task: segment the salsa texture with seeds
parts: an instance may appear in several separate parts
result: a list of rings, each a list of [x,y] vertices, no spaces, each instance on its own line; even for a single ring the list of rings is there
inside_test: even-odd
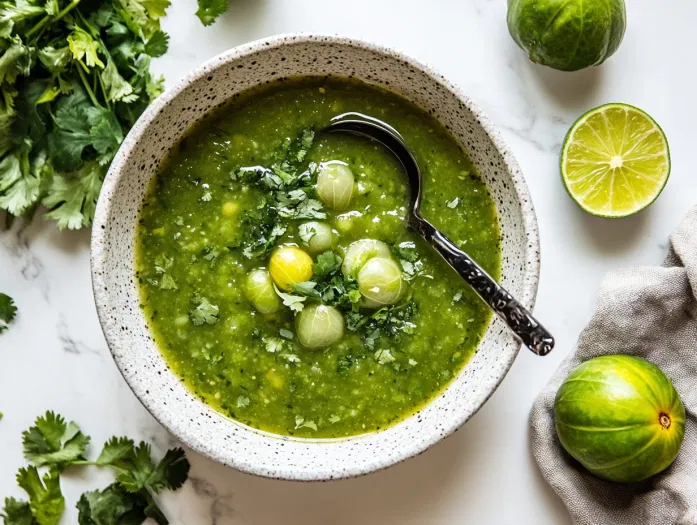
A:
[[[424,179],[423,215],[465,249],[493,276],[499,276],[500,248],[498,221],[493,200],[467,155],[432,116],[393,93],[350,79],[305,78],[286,80],[240,95],[189,133],[162,166],[145,199],[137,233],[136,265],[142,305],[157,343],[171,368],[201,400],[237,421],[272,433],[312,438],[343,437],[381,430],[413,414],[442,391],[470,359],[490,321],[491,313],[433,249],[406,228],[407,180],[398,162],[382,147],[361,137],[320,133],[334,116],[355,111],[387,122],[401,133],[422,167]],[[363,288],[364,273],[348,275],[345,262],[350,244],[366,238],[385,247],[382,267],[396,272],[400,292],[383,304],[366,307],[369,295],[380,287]],[[331,164],[350,186],[328,186],[320,179]],[[321,322],[333,323],[328,329],[308,336],[302,331]],[[269,260],[283,250],[280,273]],[[316,251],[321,232],[329,244]],[[249,281],[255,276],[258,287],[249,293]],[[303,316],[316,315],[305,325]]]

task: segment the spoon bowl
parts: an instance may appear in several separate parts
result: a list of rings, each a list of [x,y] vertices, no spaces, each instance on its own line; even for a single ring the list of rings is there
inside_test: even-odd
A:
[[[330,124],[322,131],[333,133],[342,132],[369,138],[385,146],[398,160],[406,172],[410,188],[410,201],[407,218],[407,226],[422,236],[471,287],[508,326],[530,351],[540,356],[545,356],[551,352],[555,343],[553,336],[543,327],[525,307],[498,283],[465,252],[424,218],[419,214],[422,195],[422,175],[418,163],[398,131],[380,120],[357,113],[347,113],[334,118]]]

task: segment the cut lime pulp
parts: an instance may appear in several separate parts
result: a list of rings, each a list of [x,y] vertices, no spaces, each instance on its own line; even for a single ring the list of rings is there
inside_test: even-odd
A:
[[[571,197],[586,211],[594,215],[610,218],[618,218],[630,216],[649,206],[661,193],[669,177],[671,168],[668,142],[660,126],[644,111],[626,104],[612,103],[592,109],[577,120],[569,131],[564,142],[561,159],[561,172],[564,183]]]

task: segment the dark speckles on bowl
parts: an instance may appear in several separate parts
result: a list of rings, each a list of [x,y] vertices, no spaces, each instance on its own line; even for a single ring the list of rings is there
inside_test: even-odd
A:
[[[286,35],[255,42],[231,50],[205,63],[164,93],[145,112],[124,141],[105,180],[96,211],[91,250],[93,288],[99,316],[111,352],[126,381],[148,410],[175,436],[194,449],[219,462],[253,474],[293,480],[325,480],[355,476],[381,469],[420,453],[460,427],[484,404],[506,375],[521,346],[497,319],[493,321],[472,360],[440,396],[417,414],[384,431],[340,440],[322,441],[281,437],[255,430],[227,418],[200,402],[167,367],[147,328],[134,279],[134,241],[139,209],[148,185],[164,156],[189,128],[210,111],[243,90],[284,77],[303,75],[347,75],[389,88],[419,104],[441,121],[467,150],[480,171],[496,202],[502,233],[502,284],[527,307],[533,307],[539,275],[539,243],[536,219],[529,194],[516,161],[486,117],[469,99],[436,72],[394,51],[375,45],[340,37],[309,35]]]

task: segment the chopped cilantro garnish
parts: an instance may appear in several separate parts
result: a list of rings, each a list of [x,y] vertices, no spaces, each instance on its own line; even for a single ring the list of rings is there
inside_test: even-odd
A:
[[[342,262],[342,258],[332,251],[328,251],[319,255],[316,262],[313,266],[313,273],[319,277],[325,277],[337,273],[341,266]]]
[[[314,140],[314,132],[310,129],[305,129],[296,140],[283,145],[277,153],[279,160],[269,168],[256,166],[240,168],[231,175],[231,179],[249,186],[260,188],[270,193],[269,197],[262,200],[258,207],[245,215],[241,225],[242,237],[241,241],[236,247],[241,248],[245,257],[251,259],[263,257],[276,245],[277,241],[286,231],[285,219],[321,219],[326,218],[322,203],[308,196],[317,167],[313,162],[302,170],[305,157]]]
[[[0,334],[7,330],[8,326],[15,318],[17,310],[16,306],[12,298],[7,295],[3,293],[0,293]]]
[[[309,428],[315,431],[317,431],[318,428],[315,422],[307,420],[305,418],[300,416],[296,416],[295,421],[295,429],[305,428]]]
[[[195,294],[192,299],[192,303],[197,305],[189,311],[189,317],[195,326],[199,326],[205,324],[214,324],[218,322],[219,309],[218,306],[211,304],[207,298]]]
[[[298,234],[304,244],[305,242],[306,246],[310,241],[317,233],[316,229],[312,223],[302,223],[298,228]]]
[[[274,288],[276,292],[282,300],[284,305],[290,308],[294,312],[299,312],[303,310],[306,297],[304,296],[290,294],[282,292],[277,288],[274,283]]]
[[[283,339],[272,337],[267,338],[263,338],[262,340],[265,344],[267,352],[271,353],[275,353],[279,352],[283,349],[284,343]]]
[[[382,365],[390,363],[396,360],[390,349],[380,349],[375,352],[374,357],[377,362]]]

